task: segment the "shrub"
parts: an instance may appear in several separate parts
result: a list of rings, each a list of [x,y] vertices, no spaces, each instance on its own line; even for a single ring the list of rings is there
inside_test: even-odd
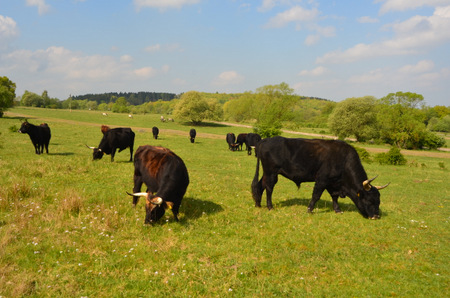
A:
[[[402,153],[401,155],[400,149],[396,147],[392,147],[387,153],[382,153],[375,155],[375,160],[381,165],[405,165],[407,161],[403,155]]]
[[[370,163],[372,162],[372,159],[369,153],[366,149],[354,146],[353,146],[354,148],[357,152],[361,160],[362,161]]]

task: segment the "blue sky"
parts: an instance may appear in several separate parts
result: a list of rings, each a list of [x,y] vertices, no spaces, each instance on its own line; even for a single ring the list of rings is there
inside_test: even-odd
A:
[[[397,91],[409,91],[424,95],[427,106],[450,105],[450,0],[259,0],[127,0],[117,1],[101,0],[0,0],[0,76],[8,76],[17,86],[16,94],[20,96],[26,90],[40,94],[46,89],[50,96],[64,100],[69,96],[90,93],[148,91],[179,93],[192,90],[225,93],[252,91],[265,85],[285,82],[300,95],[319,97],[337,101],[352,97],[372,95],[378,98]]]

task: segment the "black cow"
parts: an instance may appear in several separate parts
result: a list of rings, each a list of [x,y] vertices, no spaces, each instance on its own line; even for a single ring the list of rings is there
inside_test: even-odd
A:
[[[226,136],[226,141],[228,145],[229,149],[229,150],[234,151],[236,150],[238,145],[235,142],[236,138],[234,133],[228,133]]]
[[[324,190],[328,191],[333,201],[333,207],[336,213],[342,213],[338,204],[338,197],[350,197],[362,215],[372,219],[380,218],[379,206],[380,202],[380,194],[378,190],[388,186],[378,187],[373,187],[369,184],[373,179],[369,180],[356,151],[353,147],[342,141],[334,140],[325,140],[291,139],[280,137],[274,137],[260,141],[256,147],[257,157],[256,173],[252,183],[252,194],[256,206],[260,208],[263,191],[266,190],[268,210],[272,209],[272,193],[279,174],[293,181],[299,187],[302,182],[315,182],[312,198],[308,207],[308,212],[312,212],[316,203],[320,198]],[[258,181],[260,160],[263,168],[263,177]]]
[[[47,154],[48,154],[48,147],[51,137],[51,132],[49,127],[45,122],[39,126],[34,125],[26,121],[22,123],[22,124],[18,132],[21,133],[27,133],[29,136],[35,149],[35,153],[38,154],[44,153],[44,146]]]
[[[130,158],[129,162],[133,160],[133,150],[135,134],[130,128],[118,128],[108,129],[110,127],[102,126],[103,137],[98,147],[90,147],[86,145],[88,148],[93,149],[93,160],[101,159],[104,154],[111,154],[111,162],[113,162],[115,154],[118,148],[120,152],[126,148],[130,148]]]
[[[152,129],[153,138],[156,140],[158,137],[159,131],[158,127],[154,126]]]
[[[261,142],[261,137],[259,134],[255,133],[249,133],[246,138],[246,144],[248,155],[251,155],[252,149],[253,147],[254,149],[260,140]],[[255,152],[255,157],[256,155],[256,150]]]
[[[135,154],[134,167],[134,183],[133,194],[127,193],[133,197],[133,203],[135,207],[138,202],[139,196],[146,196],[146,212],[145,223],[152,223],[158,221],[164,214],[166,209],[171,209],[173,213],[175,220],[178,221],[178,213],[180,205],[189,183],[189,178],[187,169],[182,159],[173,152],[167,148],[145,145],[138,148]],[[140,192],[143,182],[147,187],[147,192]]]
[[[195,142],[196,132],[197,131],[193,128],[192,128],[189,133],[190,137],[190,142],[193,143]]]
[[[247,133],[241,133],[237,136],[236,143],[238,145],[238,149],[241,150],[242,150],[243,144],[245,144],[246,143]],[[246,151],[247,149],[247,144],[246,146]]]

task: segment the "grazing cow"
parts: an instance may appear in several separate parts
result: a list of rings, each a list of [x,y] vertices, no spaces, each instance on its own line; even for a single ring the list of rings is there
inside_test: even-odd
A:
[[[246,143],[247,133],[241,133],[237,136],[236,143],[238,145],[238,149],[241,150],[242,150],[242,145]],[[247,144],[246,146],[246,151],[247,149]]]
[[[248,155],[251,155],[252,149],[253,147],[254,149],[260,140],[261,142],[261,137],[259,134],[255,133],[249,133],[246,138],[246,143],[247,151]],[[256,155],[257,154],[255,150],[255,157]]]
[[[86,145],[88,148],[93,149],[93,160],[101,159],[104,154],[111,154],[111,161],[113,163],[116,149],[119,149],[119,152],[127,148],[130,148],[130,161],[132,161],[135,133],[129,128],[115,128],[111,129],[106,126],[102,126],[101,129],[103,136],[98,148],[94,147],[90,147]]]
[[[312,197],[307,210],[311,213],[316,203],[320,198],[324,190],[328,191],[333,201],[333,207],[336,213],[342,213],[338,204],[338,197],[350,197],[362,215],[367,218],[375,219],[380,218],[379,206],[380,202],[380,195],[379,190],[387,186],[378,187],[369,185],[373,179],[369,180],[356,151],[353,147],[342,141],[334,140],[324,140],[292,139],[281,137],[275,137],[261,140],[256,147],[257,157],[256,171],[252,184],[252,194],[256,206],[260,208],[263,191],[266,190],[268,210],[272,209],[272,192],[280,174],[296,183],[298,187],[304,182],[315,182]],[[263,168],[263,177],[258,181],[260,160]]]
[[[174,122],[174,119],[172,118],[168,118],[168,120],[166,121],[173,122]]]
[[[235,142],[236,138],[234,133],[228,133],[226,136],[226,141],[229,147],[229,150],[234,151],[236,150],[237,146],[237,144]]]
[[[167,120],[162,116],[162,114],[160,118],[161,122],[165,122]]]
[[[159,131],[158,127],[154,126],[152,129],[153,138],[156,140],[158,137]]]
[[[132,119],[133,118],[132,114],[129,114],[128,117]]]
[[[171,209],[173,213],[175,220],[178,221],[178,214],[180,205],[189,183],[189,178],[187,169],[182,159],[173,152],[166,148],[147,145],[140,147],[136,150],[134,164],[134,183],[133,194],[127,193],[133,197],[133,203],[135,207],[138,202],[139,196],[146,196],[146,212],[145,223],[152,223],[158,221],[164,214],[166,209]],[[147,187],[147,192],[140,192],[143,182]]]
[[[196,130],[193,128],[192,128],[189,133],[190,137],[191,144],[192,143],[196,142],[195,141],[196,134]]]
[[[35,149],[35,153],[38,154],[44,153],[44,146],[47,154],[48,154],[48,148],[49,142],[51,138],[51,132],[49,127],[45,122],[39,126],[34,125],[26,121],[22,123],[22,124],[18,132],[20,133],[24,133],[28,134],[30,138]]]
[[[102,113],[103,116],[108,116],[108,114],[106,113]]]

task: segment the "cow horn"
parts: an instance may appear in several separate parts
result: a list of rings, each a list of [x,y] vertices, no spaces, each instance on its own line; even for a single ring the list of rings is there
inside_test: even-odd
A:
[[[377,174],[376,176],[368,181],[370,183],[375,180],[378,176]]]
[[[151,202],[152,204],[160,206],[158,205],[161,205],[163,203],[163,199],[161,197],[158,197],[154,198]]]
[[[364,190],[369,191],[371,188],[370,181],[368,180],[364,180],[366,181],[363,181],[362,185],[363,183],[363,186]]]
[[[129,195],[132,196],[146,196],[149,194],[145,192],[133,193],[125,192]]]
[[[380,190],[385,188],[391,183],[389,183],[383,186],[374,186],[379,190]]]
[[[91,147],[86,144],[85,145],[86,147],[93,150],[94,148],[95,150],[95,147]]]

